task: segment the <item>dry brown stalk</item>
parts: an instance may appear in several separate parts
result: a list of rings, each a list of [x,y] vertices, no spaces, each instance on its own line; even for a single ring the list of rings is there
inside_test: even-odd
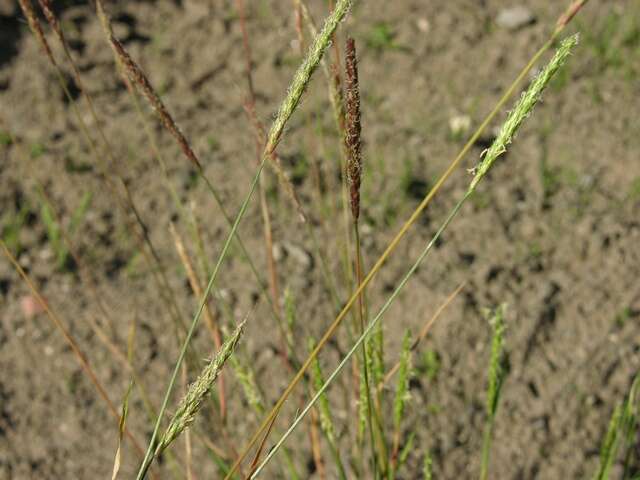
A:
[[[48,22],[58,37],[63,37],[63,34],[56,16],[53,12],[52,5],[50,0],[38,0],[41,8]]]
[[[246,25],[246,16],[243,0],[237,0],[236,5],[239,15],[243,39],[243,47],[245,58],[245,75],[248,87],[248,95],[245,104],[245,111],[249,120],[253,127],[256,140],[256,163],[260,164],[266,138],[266,133],[263,125],[258,119],[256,112],[256,101],[253,83],[252,66],[252,57],[248,31]],[[279,318],[281,315],[277,271],[273,251],[273,238],[270,214],[264,184],[265,177],[261,176],[258,187],[265,241],[265,250],[269,274],[269,282],[274,308]],[[279,164],[275,152],[272,156],[273,161]],[[285,347],[282,354],[287,355]],[[283,331],[283,346],[285,345]],[[291,190],[295,195],[295,191]]]
[[[266,190],[264,182],[264,177],[261,177],[258,187],[261,212],[263,220],[266,254],[269,273],[269,284],[273,301],[273,306],[278,317],[281,317],[280,300],[277,271],[275,260],[273,254],[273,238],[270,213],[266,196]],[[257,117],[255,110],[255,98],[250,91],[250,97],[245,103],[245,111],[249,120],[253,127],[256,139],[256,156],[257,164],[260,163],[264,144],[266,137],[264,127]],[[251,79],[252,75],[248,72],[247,77]],[[272,156],[277,158],[275,151]],[[248,80],[250,86],[253,80]]]
[[[264,434],[264,436],[257,448],[249,470],[249,474],[245,480],[248,480],[258,466],[260,458],[266,444],[266,442],[273,428],[276,418],[275,416],[270,422]]]
[[[303,15],[302,12],[302,6],[300,0],[294,0],[295,16],[295,28],[298,41],[298,47],[302,55],[304,55],[304,38],[302,26]]]
[[[254,131],[256,147],[256,163],[260,165],[267,137],[265,127],[259,120],[256,111],[256,100],[253,81],[252,68],[252,56],[248,30],[246,24],[246,14],[243,0],[236,0],[236,6],[239,16],[243,39],[243,47],[245,59],[245,75],[247,80],[248,90],[247,98],[244,105],[246,115]],[[266,196],[265,177],[261,176],[258,186],[258,190],[264,229],[265,246],[271,293],[274,307],[279,318],[281,316],[279,288],[276,264],[273,254],[273,237],[270,213]],[[293,198],[299,213],[304,221],[306,217],[293,187],[281,168],[281,164],[276,152],[272,151],[269,156],[284,187]],[[281,328],[282,359],[286,367],[291,368],[287,353],[285,331]]]
[[[252,74],[252,58],[248,32],[246,24],[246,17],[244,4],[244,0],[236,0],[236,7],[238,11],[243,40],[243,47],[245,58],[245,74],[248,86],[248,98],[244,105],[251,122],[254,126],[257,135],[259,135],[259,146],[258,163],[260,163],[266,142],[267,136],[263,125],[257,120],[257,116],[255,110],[255,93]],[[269,153],[270,164],[273,168],[282,186],[294,205],[302,222],[307,222],[307,217],[295,189],[284,169],[280,159],[273,148]],[[246,104],[250,104],[248,110]]]

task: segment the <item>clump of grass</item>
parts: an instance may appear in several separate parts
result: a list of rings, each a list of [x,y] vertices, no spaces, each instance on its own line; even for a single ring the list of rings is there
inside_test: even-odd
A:
[[[386,50],[399,50],[403,48],[395,41],[396,33],[388,23],[384,22],[379,22],[366,34],[365,41],[368,47],[380,53]]]
[[[0,219],[0,227],[1,237],[10,250],[19,256],[22,251],[23,246],[20,237],[21,228],[26,224],[30,211],[30,205],[24,201],[20,208],[17,212],[13,213],[5,211]]]
[[[489,170],[497,158],[506,151],[508,145],[526,117],[530,114],[553,76],[564,63],[578,40],[577,34],[562,41],[554,56],[522,96],[508,116],[500,133],[475,170],[475,174],[467,191],[450,212],[438,230],[422,251],[412,266],[402,278],[382,307],[369,323],[364,331],[333,372],[329,376],[324,386],[309,402],[292,423],[289,428],[265,458],[256,471],[257,474],[275,454],[325,390],[341,372],[345,365],[366,340],[369,335],[423,261],[464,204],[474,193],[478,184]],[[343,315],[354,300],[362,292],[363,282],[350,301],[330,327],[321,341],[309,357],[274,408],[266,418],[270,421],[302,374],[322,346],[336,329]]]
[[[495,420],[505,374],[503,363],[504,341],[504,333],[505,329],[504,316],[505,305],[501,305],[495,311],[487,313],[487,317],[493,331],[492,338],[490,360],[488,374],[488,384],[486,404],[486,419],[482,451],[480,479],[485,480],[488,475],[490,453],[493,435]]]
[[[364,383],[361,393],[368,389],[367,369],[375,362],[369,362],[366,345],[375,328],[382,335],[379,321],[408,279],[415,271],[418,265],[426,256],[435,242],[459,210],[462,205],[475,190],[476,185],[486,173],[495,159],[502,153],[511,140],[523,118],[527,116],[535,104],[536,98],[529,107],[525,105],[522,109],[530,108],[522,114],[522,119],[508,117],[507,123],[511,122],[516,125],[508,128],[502,139],[502,147],[498,146],[492,151],[494,144],[477,168],[476,175],[473,179],[467,193],[459,202],[421,255],[381,310],[365,329],[364,289],[381,264],[403,234],[413,221],[410,219],[382,257],[382,262],[376,263],[371,274],[363,278],[361,265],[360,244],[357,231],[358,220],[360,211],[360,187],[362,164],[360,149],[359,99],[357,99],[357,122],[355,121],[356,115],[349,119],[346,126],[347,136],[357,138],[357,144],[347,145],[348,150],[356,150],[356,154],[351,151],[350,158],[357,159],[351,165],[347,164],[347,176],[350,189],[351,199],[350,203],[356,236],[356,258],[357,288],[352,298],[323,338],[318,346],[312,347],[312,352],[308,359],[302,367],[293,382],[287,388],[284,395],[279,399],[273,410],[260,428],[257,435],[251,440],[249,447],[242,452],[234,465],[228,472],[227,479],[231,476],[242,461],[248,450],[256,441],[260,433],[264,432],[266,424],[268,430],[263,439],[262,444],[259,448],[252,466],[251,478],[255,478],[266,463],[278,449],[286,438],[315,401],[319,401],[321,407],[324,399],[327,403],[328,412],[328,403],[325,392],[329,384],[334,380],[346,361],[351,358],[355,350],[361,346],[363,354],[362,368]],[[338,23],[348,10],[350,5],[350,1],[339,1],[334,12],[330,17],[322,32],[317,38],[310,50],[310,53],[294,78],[291,89],[281,107],[268,136],[268,140],[249,192],[244,201],[238,215],[231,225],[231,231],[225,243],[217,263],[211,275],[205,292],[197,295],[202,298],[200,307],[193,320],[179,356],[174,372],[169,384],[161,410],[158,415],[147,455],[138,474],[138,478],[144,477],[147,469],[155,456],[167,447],[181,432],[185,430],[192,421],[198,409],[215,378],[211,370],[206,376],[206,368],[202,376],[189,391],[181,403],[168,429],[156,445],[155,441],[161,420],[178,371],[205,304],[216,279],[220,266],[228,251],[230,241],[233,237],[244,214],[253,192],[259,180],[262,169],[266,159],[273,157],[277,145],[280,140],[284,126],[296,107],[313,71],[319,62],[323,52],[333,34]],[[317,357],[318,351],[326,342],[339,323],[342,315],[350,308],[352,301],[357,298],[360,304],[360,313],[361,335],[353,348],[347,355],[341,364],[332,374],[326,382],[322,378]],[[277,413],[292,389],[310,365],[313,369],[315,385],[317,392],[314,398],[262,463],[258,465],[261,450],[266,443],[268,434],[272,429]],[[396,469],[405,462],[412,448],[414,435],[409,436],[401,452],[398,453],[400,443],[399,434],[408,385],[408,378],[410,354],[414,346],[410,344],[407,336],[403,344],[403,351],[398,368],[400,375],[393,411],[394,436],[399,440],[394,439],[393,452],[393,467],[390,471],[392,478]],[[377,369],[374,374],[376,385],[384,376],[384,363],[382,355],[382,342],[380,339],[376,355],[377,363],[375,364]],[[290,323],[287,317],[287,348],[292,350],[293,340],[293,319]],[[366,393],[367,414],[371,423],[372,414],[369,392]],[[425,459],[425,478],[431,478],[430,461],[427,463]],[[195,162],[197,167],[202,168],[192,150],[193,159],[186,151],[185,155]],[[416,211],[417,216],[431,197],[427,197],[421,206]],[[490,368],[490,383],[489,394],[497,387],[491,383],[492,374]],[[177,133],[173,135],[180,141],[179,135],[182,135],[174,124]],[[335,429],[332,427],[331,436],[335,443]],[[577,10],[585,1],[575,3],[578,7],[572,7]],[[384,439],[380,431],[379,441],[384,445]],[[379,456],[386,462],[387,455],[383,453]],[[499,397],[500,382],[497,388],[497,397]],[[355,68],[355,48],[353,48],[353,56]],[[545,85],[543,84],[537,95],[538,97]],[[152,106],[158,111],[158,107],[151,101]],[[357,86],[357,69],[354,82]],[[527,96],[529,92],[523,96],[522,104]],[[166,119],[160,114],[161,119],[164,123]],[[560,26],[564,28],[568,19]],[[347,68],[349,71],[349,59],[347,59]],[[219,369],[225,363],[222,359]],[[497,410],[497,398],[495,398],[495,407]],[[213,360],[207,368],[212,367]],[[347,101],[350,93],[347,90]],[[160,102],[159,98],[156,94],[156,100]],[[347,116],[349,116],[349,108],[347,108]],[[498,334],[494,332],[494,340]],[[322,424],[322,408],[320,410]],[[452,167],[459,161],[455,160]],[[45,6],[49,3],[42,1]],[[437,189],[441,182],[434,187]],[[519,104],[515,110],[523,105]],[[274,300],[278,301],[276,294]],[[487,158],[493,158],[489,162]],[[314,368],[319,367],[317,372]],[[200,384],[200,388],[195,388]],[[446,178],[447,174],[442,178]]]
[[[519,85],[542,57],[554,44],[559,35],[586,2],[582,0],[575,0],[559,19],[555,28],[547,40],[537,51],[505,92],[492,110],[486,117],[451,163],[391,241],[383,253],[374,264],[362,283],[346,302],[343,308],[331,324],[314,349],[285,389],[283,393],[249,441],[234,468],[243,460],[250,448],[254,446],[260,437],[266,430],[296,386],[303,378],[313,359],[332,337],[358,298],[363,289],[370,283],[417,219],[451,175],[485,130],[511,97]],[[409,277],[431,248],[431,241],[409,273]],[[448,224],[464,201],[463,199],[444,223]],[[565,62],[568,51],[561,55],[560,63]],[[391,299],[382,310],[386,310],[393,300]],[[276,450],[271,450],[270,457],[274,455]],[[441,232],[445,226],[437,234],[438,239]],[[471,191],[465,197],[471,197]],[[305,8],[303,12],[307,18]],[[556,57],[553,61],[560,61]],[[408,276],[401,283],[405,283]],[[401,284],[396,292],[402,288]]]

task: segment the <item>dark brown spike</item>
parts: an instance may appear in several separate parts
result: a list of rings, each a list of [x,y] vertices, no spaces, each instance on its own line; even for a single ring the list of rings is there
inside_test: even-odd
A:
[[[346,170],[347,177],[350,189],[351,205],[352,214],[356,222],[359,217],[360,203],[360,193],[362,166],[361,143],[361,123],[360,100],[356,52],[355,42],[353,38],[348,38],[346,45],[345,67],[346,71],[345,80],[346,134],[345,139],[348,156]]]

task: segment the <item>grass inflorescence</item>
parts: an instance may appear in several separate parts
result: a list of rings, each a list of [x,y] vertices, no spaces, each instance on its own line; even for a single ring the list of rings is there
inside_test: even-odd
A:
[[[186,394],[180,402],[167,429],[161,437],[155,450],[155,455],[160,454],[164,450],[186,429],[192,424],[198,411],[202,404],[205,397],[209,392],[225,364],[234,351],[240,339],[245,327],[245,322],[242,322],[236,329],[222,346],[221,350],[212,357],[196,380],[189,388]]]

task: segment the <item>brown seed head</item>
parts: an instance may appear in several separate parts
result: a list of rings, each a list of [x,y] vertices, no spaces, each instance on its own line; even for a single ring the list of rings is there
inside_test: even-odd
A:
[[[348,156],[346,170],[347,177],[350,189],[351,205],[352,215],[356,221],[359,217],[361,176],[362,168],[361,143],[361,124],[360,101],[356,53],[355,42],[353,38],[348,38],[346,46],[346,76],[345,80],[346,88],[345,94],[346,112],[346,134],[345,139]]]
[[[185,156],[192,162],[193,162],[198,170],[202,170],[201,164],[182,133],[164,105],[160,98],[156,93],[144,72],[126,51],[121,43],[111,34],[109,40],[121,63],[133,84],[137,85],[160,119],[165,128],[172,134],[177,141]]]
[[[45,37],[41,26],[38,20],[30,0],[19,0],[19,3],[22,10],[27,19],[30,28],[36,37],[45,53],[53,65],[57,65],[51,50]]]

